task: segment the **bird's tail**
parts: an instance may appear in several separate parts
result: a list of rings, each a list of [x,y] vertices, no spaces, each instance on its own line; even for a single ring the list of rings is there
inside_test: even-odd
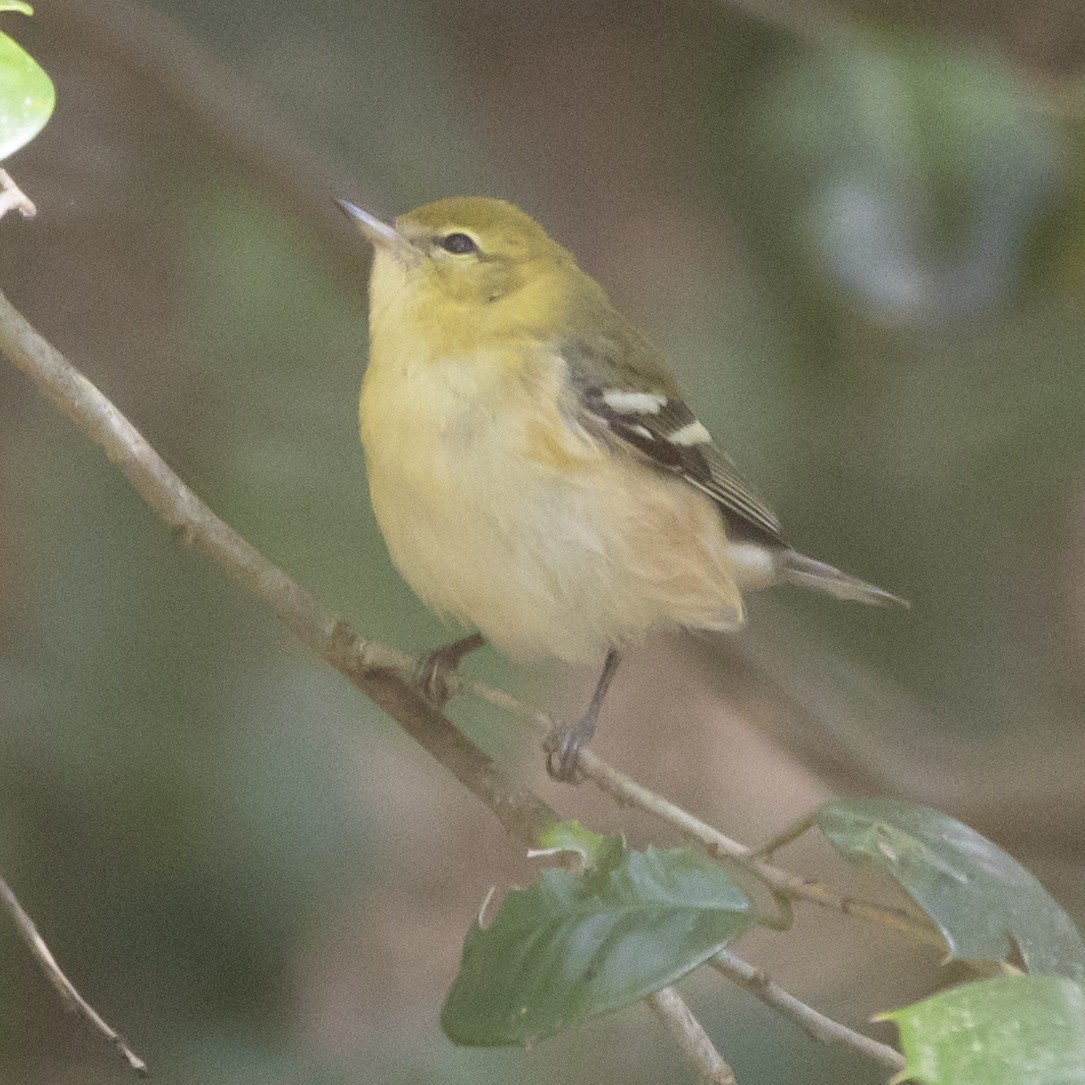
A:
[[[839,598],[877,605],[893,604],[909,607],[910,603],[878,587],[843,572],[828,564],[811,558],[789,549],[784,555],[781,569],[782,577],[786,582],[826,592]]]

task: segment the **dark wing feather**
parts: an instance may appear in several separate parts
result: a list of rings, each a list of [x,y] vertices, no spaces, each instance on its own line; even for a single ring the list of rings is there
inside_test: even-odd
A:
[[[780,522],[772,511],[741,476],[732,463],[704,433],[705,439],[692,443],[675,443],[673,436],[701,429],[697,419],[683,401],[667,397],[655,411],[617,409],[611,404],[617,399],[609,389],[589,386],[581,389],[581,403],[589,419],[645,457],[654,466],[679,476],[714,500],[734,534],[757,536],[768,542],[782,544]]]
[[[782,546],[780,521],[713,442],[679,394],[659,354],[606,305],[594,314],[607,328],[589,337],[569,335],[554,350],[567,364],[568,411],[579,422],[643,456],[654,467],[676,475],[717,502],[730,534]]]

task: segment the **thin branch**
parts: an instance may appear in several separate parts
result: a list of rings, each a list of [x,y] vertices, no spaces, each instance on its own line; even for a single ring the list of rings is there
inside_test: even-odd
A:
[[[375,702],[497,815],[507,832],[531,847],[543,828],[560,819],[556,812],[534,793],[518,784],[432,705],[397,671],[417,669],[413,658],[360,637],[222,520],[188,488],[113,404],[33,329],[0,293],[0,347],[34,382],[42,393],[101,446],[148,503],[187,545],[197,546],[252,595],[270,606],[295,634]],[[611,767],[587,749],[578,762],[584,775],[621,803],[636,806],[678,827],[687,838],[699,842],[714,856],[740,863],[773,891],[910,934],[920,941],[945,948],[938,933],[908,912],[837,894],[824,885],[782,870],[755,856],[750,850]],[[511,710],[549,733],[555,725],[547,716],[529,710],[507,695],[453,679],[449,681],[450,692],[461,689]]]
[[[25,218],[33,218],[37,212],[35,205],[21,190],[11,176],[4,170],[0,168],[0,219],[10,210],[16,210]]]
[[[357,177],[285,115],[269,105],[269,94],[241,75],[169,15],[137,0],[55,0],[39,6],[34,20],[56,40],[75,42],[81,55],[91,57],[98,66],[130,75],[136,85],[156,94],[198,132],[202,142],[229,163],[243,181],[288,216],[298,228],[298,236],[316,239],[314,253],[340,253],[344,258],[333,263],[332,271],[341,277],[350,268],[350,283],[356,292],[359,244],[353,231],[343,230],[341,216],[332,209],[329,195],[357,193]],[[366,206],[380,206],[380,192],[365,191]]]
[[[622,805],[636,807],[677,828],[686,839],[701,845],[716,858],[736,863],[746,869],[774,892],[792,900],[799,900],[904,933],[919,941],[945,951],[945,943],[935,928],[907,910],[836,893],[824,884],[786,871],[761,858],[760,852],[736,841],[614,768],[589,749],[581,749],[577,765],[583,776]],[[480,699],[518,716],[542,734],[550,735],[556,727],[555,721],[546,714],[529,708],[508,694],[453,675],[449,680],[449,691]]]
[[[754,849],[751,854],[758,858],[766,858],[772,856],[777,852],[807,833],[815,824],[815,814],[810,814],[800,819],[776,834],[768,840],[763,842]]]
[[[560,819],[553,809],[529,790],[521,787],[396,671],[414,662],[408,657],[364,640],[211,511],[177,476],[136,429],[102,393],[31,327],[0,293],[0,347],[48,399],[98,443],[147,502],[186,544],[201,549],[250,594],[270,606],[295,634],[376,703],[495,813],[508,832],[527,845],[534,844],[542,828]]]
[[[740,865],[774,892],[792,900],[801,900],[907,934],[916,940],[945,951],[945,942],[933,925],[909,911],[837,893],[822,883],[789,872],[762,859],[750,848],[732,839],[621,773],[587,751],[582,751],[579,764],[583,774],[619,802],[645,810],[677,827],[685,837],[702,845],[714,856]]]
[[[268,604],[293,631],[395,720],[495,813],[509,833],[529,845],[535,844],[540,830],[560,818],[542,799],[516,784],[421,696],[405,675],[417,671],[415,658],[359,637],[218,517],[170,469],[147,442],[107,398],[48,344],[0,294],[0,348],[33,380],[42,393],[100,444],[137,490],[186,544],[198,546],[252,595]],[[899,930],[941,947],[939,936],[907,912],[835,894],[829,888],[774,867],[753,851],[623,775],[588,750],[581,752],[580,767],[584,775],[622,804],[637,806],[675,826],[718,858],[740,863],[774,891],[790,899],[802,899]],[[669,988],[647,999],[707,1084],[734,1085],[735,1077],[677,992]],[[7,887],[1,883],[8,906],[32,950],[63,994],[140,1070],[142,1063],[73,988]],[[450,676],[449,691],[470,694],[525,718],[542,733],[551,734],[556,724],[543,713],[533,712],[507,694]],[[795,1017],[803,1006],[808,1032],[814,1013],[749,966],[748,985],[767,1001]],[[844,1027],[830,1021],[836,1041]]]
[[[906,1059],[891,1046],[876,1041],[837,1022],[815,1010],[782,988],[759,969],[726,950],[721,950],[709,961],[710,965],[722,974],[753,994],[766,1004],[794,1020],[813,1040],[824,1043],[844,1045],[898,1073],[904,1069]]]
[[[22,907],[7,882],[0,875],[0,898],[11,915],[21,936],[48,979],[60,994],[67,1005],[116,1048],[132,1070],[141,1076],[147,1076],[147,1067],[143,1060],[132,1051],[125,1041],[96,1011],[82,996],[58,965],[52,953],[30,917]]]
[[[98,443],[140,494],[185,543],[202,549],[248,593],[270,606],[295,634],[354,684],[489,807],[509,834],[531,847],[543,829],[561,818],[535,793],[521,787],[423,697],[409,678],[419,665],[412,657],[363,639],[226,524],[186,486],[113,403],[51,346],[0,293],[0,349],[34,382],[40,392]],[[651,1005],[667,1019],[688,1059],[696,1066],[705,1083],[733,1085],[734,1078],[711,1044],[699,1023],[677,993],[671,990]],[[71,993],[107,1035],[116,1036],[64,979]],[[47,948],[38,937],[32,948],[49,956]]]
[[[720,1055],[705,1031],[673,987],[667,987],[649,996],[645,1000],[666,1026],[688,1062],[698,1071],[701,1085],[737,1085],[736,1078],[732,1069]]]

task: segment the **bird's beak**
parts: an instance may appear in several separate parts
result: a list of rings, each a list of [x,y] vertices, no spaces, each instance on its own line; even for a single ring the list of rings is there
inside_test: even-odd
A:
[[[400,257],[408,259],[418,255],[415,246],[393,227],[361,208],[345,200],[336,199],[335,203],[354,222],[371,243]]]

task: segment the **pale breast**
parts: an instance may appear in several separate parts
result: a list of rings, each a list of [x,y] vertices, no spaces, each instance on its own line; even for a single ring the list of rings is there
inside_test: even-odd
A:
[[[511,367],[507,351],[488,359],[478,355],[412,364],[372,362],[363,387],[361,421],[373,507],[395,564],[416,593],[434,609],[479,628],[498,648],[518,657],[555,655],[568,660],[593,659],[660,623],[702,627],[734,627],[742,622],[742,604],[720,519],[713,504],[678,480],[655,474],[633,459],[602,445],[559,409],[565,362],[540,351]]]

